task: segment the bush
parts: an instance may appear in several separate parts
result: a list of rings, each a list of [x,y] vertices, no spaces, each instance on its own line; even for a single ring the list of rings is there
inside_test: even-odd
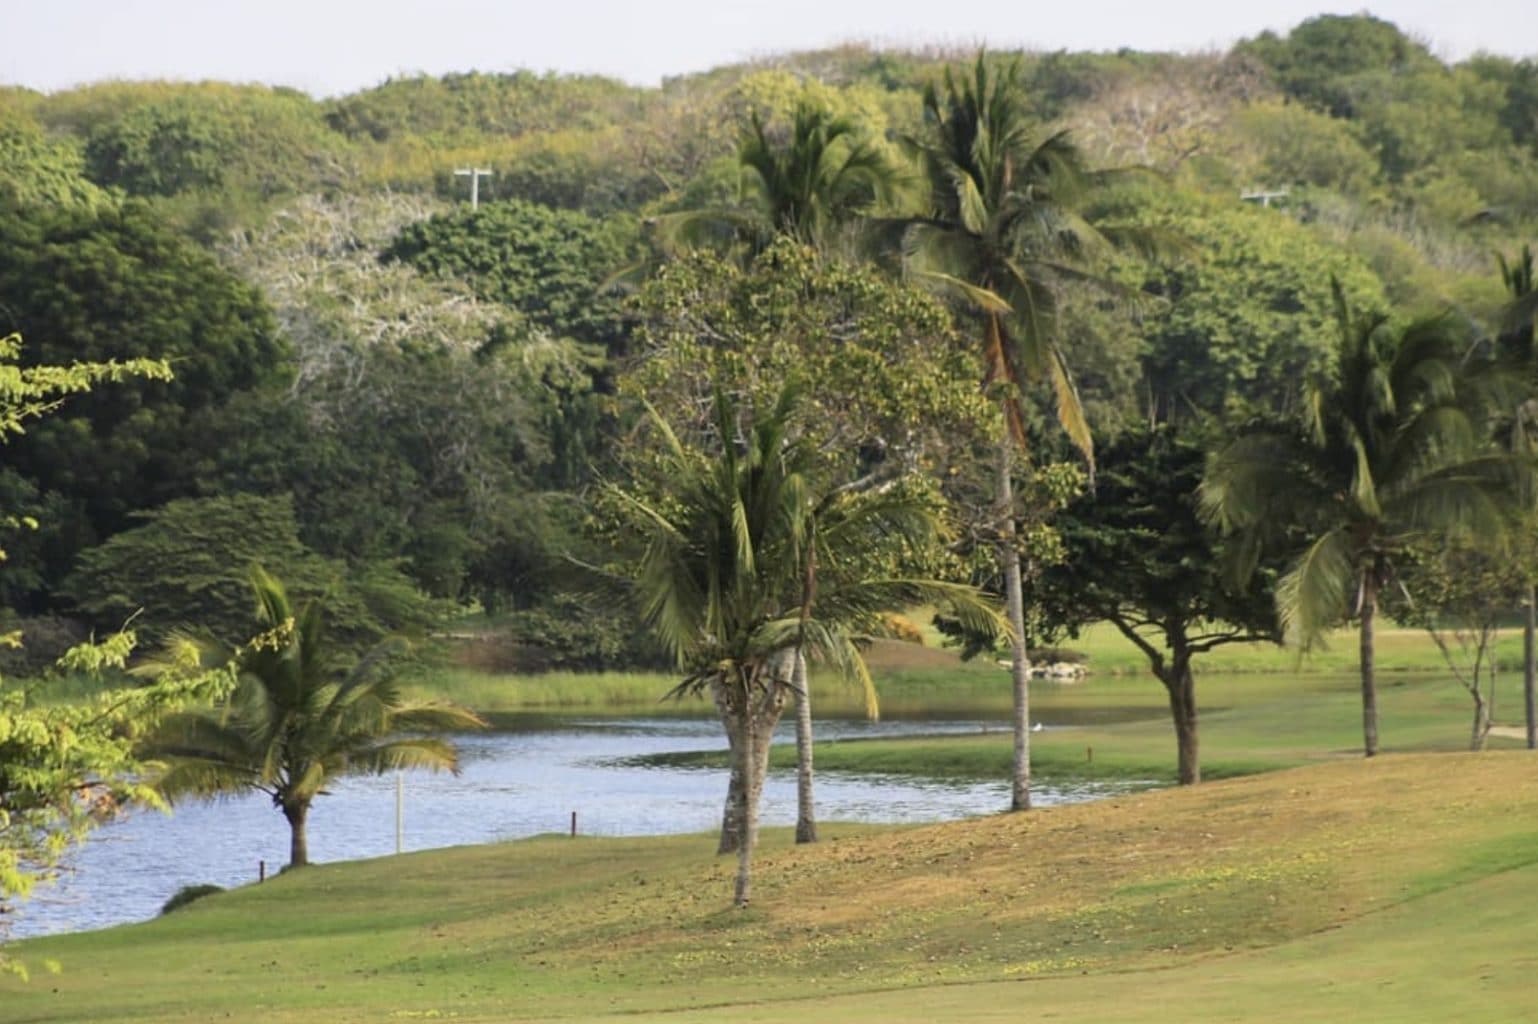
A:
[[[21,647],[0,646],[0,677],[35,677],[49,670],[65,652],[89,639],[90,631],[85,625],[73,619],[54,615],[15,617],[6,616],[0,623],[0,633],[18,631],[21,635]]]
[[[188,905],[206,896],[216,893],[225,891],[223,887],[213,884],[204,883],[185,886],[180,889],[167,900],[160,910],[160,915],[163,916]]]
[[[661,653],[636,622],[628,616],[606,609],[596,609],[577,596],[562,595],[539,607],[514,613],[507,620],[507,638],[525,649],[519,661],[530,670],[560,670],[599,671],[653,667],[666,663]]]

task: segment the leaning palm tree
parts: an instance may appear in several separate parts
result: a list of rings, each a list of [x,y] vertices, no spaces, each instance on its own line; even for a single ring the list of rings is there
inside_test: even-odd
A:
[[[1014,748],[1012,810],[1030,808],[1029,701],[1023,586],[1016,536],[1012,474],[1016,451],[1027,448],[1025,396],[1032,383],[1046,382],[1055,396],[1057,418],[1071,441],[1093,466],[1092,437],[1060,339],[1059,325],[1066,288],[1076,283],[1119,294],[1121,289],[1093,271],[1096,255],[1127,245],[1149,248],[1154,233],[1095,224],[1085,215],[1091,201],[1124,172],[1092,171],[1066,131],[1038,132],[1029,114],[1018,62],[1000,67],[980,53],[969,77],[946,72],[943,91],[931,84],[922,95],[926,134],[905,141],[920,165],[930,192],[925,215],[877,224],[877,237],[899,238],[908,271],[959,296],[979,314],[985,385],[996,392],[1008,427],[995,452],[996,548],[1013,636]]]
[[[157,785],[168,798],[211,797],[252,790],[267,794],[291,827],[290,868],[309,863],[306,824],[312,802],[338,777],[410,768],[458,771],[456,751],[450,742],[427,734],[484,727],[485,722],[471,712],[451,705],[407,701],[385,670],[387,648],[377,648],[355,665],[344,669],[325,637],[322,602],[313,600],[295,612],[281,583],[257,568],[251,578],[265,632],[235,651],[221,650],[209,641],[181,641],[198,645],[204,662],[235,660],[239,678],[231,695],[218,708],[179,715],[166,721],[149,742],[149,755],[165,764]]]
[[[717,392],[712,428],[701,445],[687,446],[655,411],[650,420],[662,447],[658,468],[667,485],[665,497],[653,498],[636,491],[611,492],[647,539],[630,581],[643,620],[676,659],[685,676],[673,695],[709,694],[727,733],[732,769],[730,832],[735,834],[738,866],[734,903],[744,907],[750,899],[752,856],[771,736],[796,683],[797,652],[860,670],[852,632],[880,612],[926,600],[943,603],[981,632],[998,631],[999,619],[971,588],[935,581],[873,574],[870,570],[890,563],[854,553],[857,544],[866,552],[893,537],[921,551],[934,542],[938,528],[935,506],[895,487],[875,493],[850,492],[849,499],[865,505],[857,516],[839,508],[840,494],[825,481],[825,456],[797,430],[797,391],[786,386],[770,408],[758,413]],[[846,533],[830,525],[815,539],[813,523],[819,508],[830,522],[863,522],[862,530]],[[812,601],[808,582],[813,550],[828,582]]]
[[[737,154],[741,174],[739,200],[734,206],[689,210],[661,219],[663,243],[670,246],[714,243],[741,247],[749,257],[761,252],[775,237],[786,236],[821,249],[833,243],[836,233],[889,198],[898,184],[899,173],[882,148],[869,138],[854,119],[835,114],[820,104],[802,100],[793,110],[788,137],[778,140],[757,113],[752,114],[740,137]]]
[[[1395,578],[1395,564],[1413,544],[1469,533],[1491,542],[1505,531],[1513,461],[1487,445],[1494,375],[1478,378],[1468,365],[1469,331],[1450,315],[1424,319],[1397,329],[1383,315],[1353,316],[1336,283],[1334,290],[1340,332],[1335,361],[1307,383],[1303,415],[1299,423],[1259,425],[1246,430],[1213,456],[1199,494],[1205,517],[1236,537],[1240,574],[1261,543],[1275,543],[1289,535],[1303,538],[1302,550],[1278,583],[1275,598],[1284,638],[1304,650],[1338,623],[1354,618],[1358,621],[1364,752],[1369,758],[1379,752],[1374,629],[1381,596]]]

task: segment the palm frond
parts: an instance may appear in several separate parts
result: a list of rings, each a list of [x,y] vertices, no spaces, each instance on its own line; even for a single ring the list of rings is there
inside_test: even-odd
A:
[[[453,744],[441,739],[422,737],[410,737],[376,744],[354,753],[348,761],[358,774],[379,774],[394,770],[421,770],[459,772],[458,752]]]
[[[1283,636],[1289,646],[1306,650],[1331,628],[1349,616],[1348,596],[1355,591],[1359,581],[1356,553],[1347,528],[1341,527],[1324,533],[1311,543],[1294,564],[1278,581],[1275,598]]]
[[[913,275],[920,280],[936,285],[957,295],[982,312],[1001,315],[1008,315],[1014,312],[1012,307],[992,290],[944,272],[927,270],[916,270]]]
[[[456,705],[437,703],[402,703],[394,706],[390,714],[392,725],[396,731],[436,733],[472,731],[485,728],[488,724],[484,718],[470,710]]]
[[[1058,346],[1052,345],[1050,353],[1049,376],[1056,399],[1059,422],[1070,440],[1083,456],[1093,479],[1095,461],[1093,440],[1082,402],[1065,357]]]
[[[152,779],[156,789],[172,805],[191,799],[215,799],[234,796],[249,790],[264,790],[269,783],[249,767],[225,762],[186,757],[167,762],[165,768]]]

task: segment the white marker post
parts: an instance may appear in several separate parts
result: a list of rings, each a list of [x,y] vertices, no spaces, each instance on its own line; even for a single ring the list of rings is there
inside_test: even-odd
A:
[[[403,853],[403,772],[398,770],[396,778],[396,854]]]

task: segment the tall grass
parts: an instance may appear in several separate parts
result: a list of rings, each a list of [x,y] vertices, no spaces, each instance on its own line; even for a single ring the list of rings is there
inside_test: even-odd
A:
[[[413,696],[448,699],[487,713],[582,711],[712,713],[707,701],[692,699],[664,702],[680,675],[663,672],[555,672],[543,674],[496,673],[467,666],[421,666],[405,681]],[[989,715],[1010,708],[1008,676],[996,659],[947,660],[935,641],[922,646],[887,643],[872,653],[871,667],[885,715]],[[1146,657],[1110,624],[1098,624],[1060,645],[1086,654],[1091,674],[1087,682],[1064,684],[1038,680],[1032,692],[1071,707],[1122,704],[1163,707],[1164,694],[1151,675]],[[1306,655],[1265,643],[1225,646],[1196,660],[1198,677],[1255,676],[1257,691],[1276,687],[1295,693],[1297,678],[1340,678],[1357,670],[1356,634],[1345,629],[1332,635],[1327,643]],[[1421,630],[1385,629],[1378,633],[1378,668],[1386,673],[1447,671],[1431,640]],[[814,706],[819,714],[844,717],[864,714],[860,687],[832,672],[813,672]],[[1520,655],[1520,638],[1510,630],[1502,638],[1502,667],[1515,667]]]

